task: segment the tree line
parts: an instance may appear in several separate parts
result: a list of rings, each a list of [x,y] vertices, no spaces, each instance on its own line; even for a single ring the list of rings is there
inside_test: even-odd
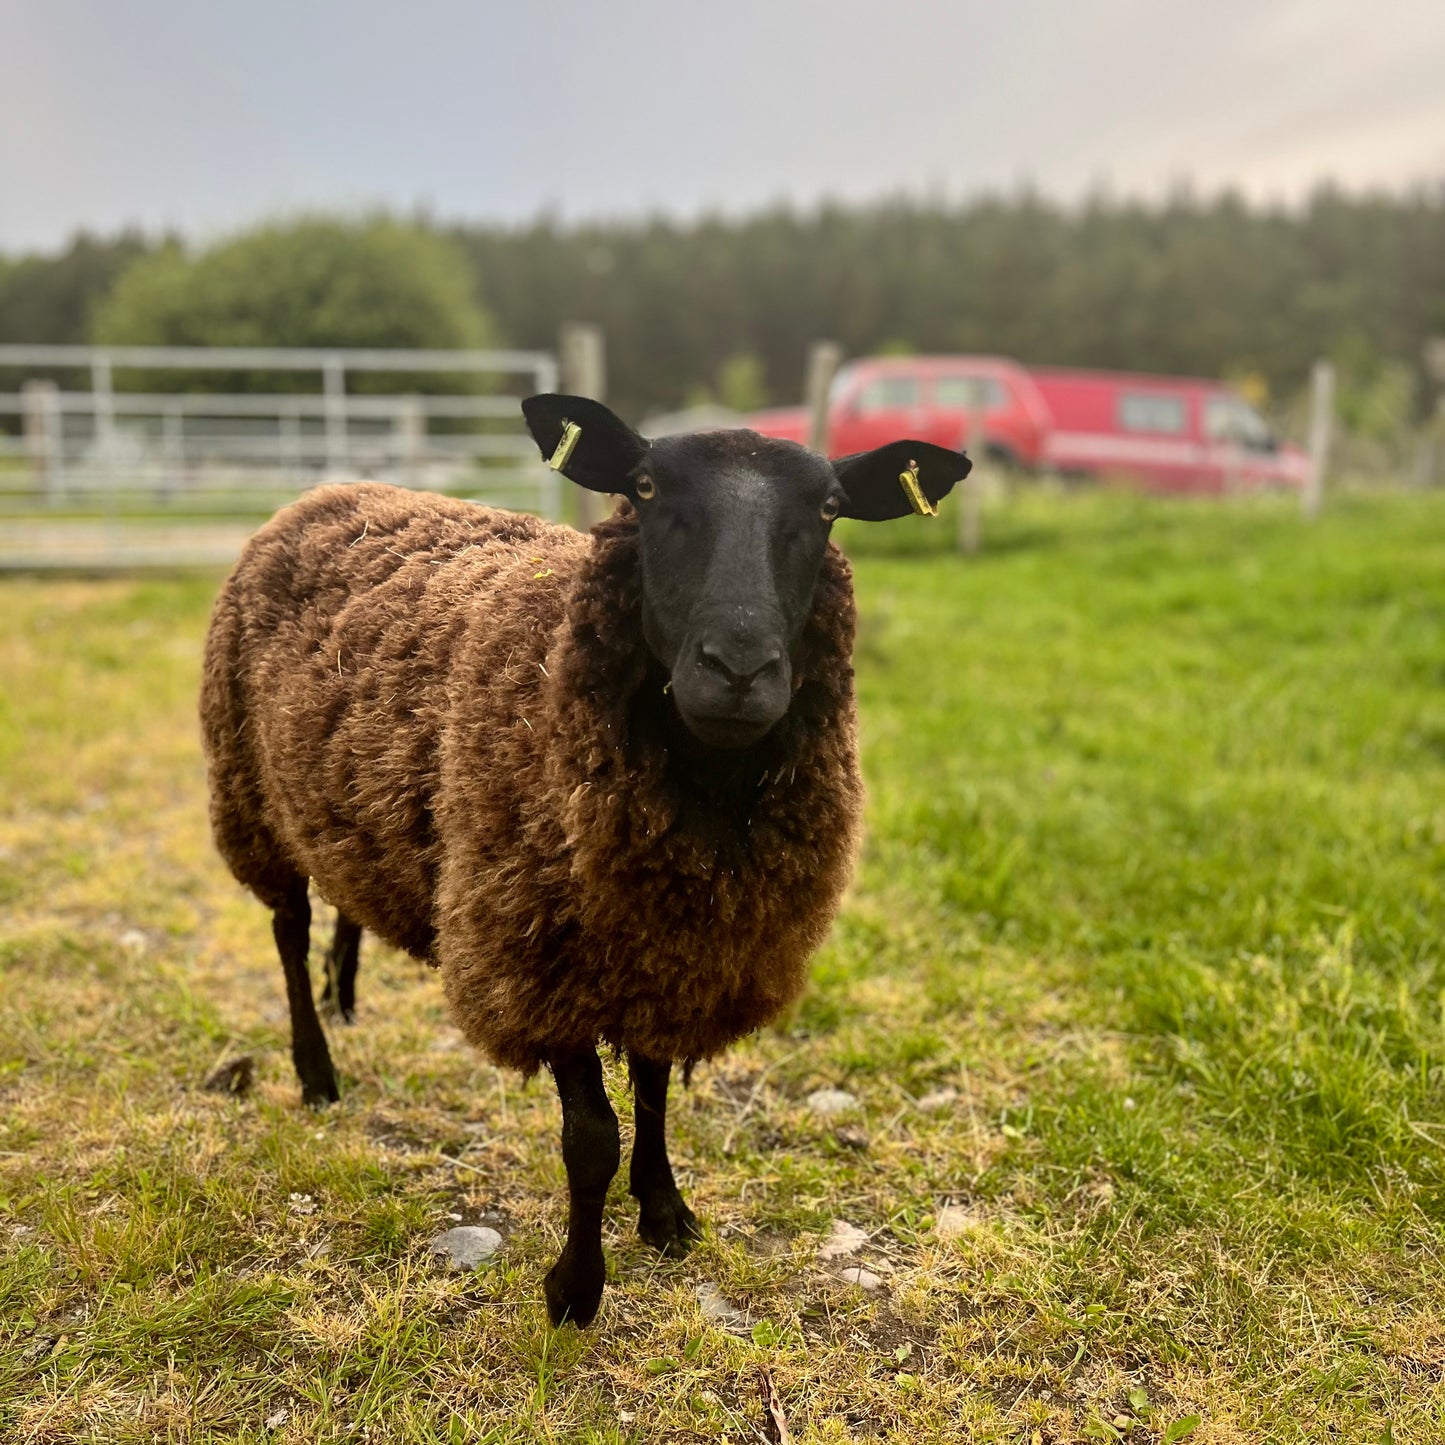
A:
[[[1297,208],[1252,205],[1232,194],[1144,202],[1098,198],[1070,207],[1027,193],[950,205],[909,199],[798,209],[782,206],[740,218],[654,219],[576,224],[545,217],[520,225],[319,218],[272,224],[198,252],[171,238],[81,236],[58,255],[0,259],[0,340],[446,346],[484,342],[553,349],[564,320],[597,322],[607,336],[610,399],[631,415],[710,397],[742,408],[797,400],[808,343],[829,336],[855,356],[885,350],[996,352],[1019,360],[1231,377],[1277,407],[1298,393],[1316,356],[1336,359],[1356,425],[1389,427],[1423,415],[1430,398],[1420,359],[1425,338],[1445,332],[1445,183],[1400,194],[1359,195],[1323,187]]]

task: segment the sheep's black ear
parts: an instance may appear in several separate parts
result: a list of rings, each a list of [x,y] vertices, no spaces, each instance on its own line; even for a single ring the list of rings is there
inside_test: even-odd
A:
[[[650,444],[601,403],[585,397],[557,394],[539,394],[522,401],[522,408],[528,427],[544,459],[551,461],[557,454],[569,424],[581,428],[569,452],[564,448],[565,461],[559,458],[561,473],[582,487],[598,492],[627,494],[635,502],[630,475],[646,455]]]
[[[930,503],[935,504],[972,470],[972,462],[962,453],[922,441],[902,440],[870,451],[836,459],[831,465],[845,495],[839,515],[870,521],[883,521],[902,517],[915,510],[902,477],[915,463],[919,488]]]

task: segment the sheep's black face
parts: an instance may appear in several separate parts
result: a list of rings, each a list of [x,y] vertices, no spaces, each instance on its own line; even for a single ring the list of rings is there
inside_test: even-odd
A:
[[[832,522],[839,516],[886,521],[912,510],[898,474],[913,467],[923,492],[932,502],[944,496],[971,465],[962,455],[922,442],[902,442],[830,463],[799,445],[740,430],[696,434],[646,442],[596,401],[549,394],[523,402],[524,414],[544,456],[558,458],[565,474],[588,489],[625,494],[638,510],[642,577],[642,621],[646,643],[668,674],[677,712],[694,736],[713,747],[740,748],[759,741],[786,713],[794,691],[794,655],[809,613]],[[569,441],[568,423],[581,428]]]
[[[725,747],[745,746],[760,739],[787,711],[793,692],[793,656],[809,612],[831,525],[842,505],[843,492],[828,462],[794,444],[735,430],[656,441],[631,478],[639,515],[644,638],[668,673],[677,711],[691,732],[705,743]]]

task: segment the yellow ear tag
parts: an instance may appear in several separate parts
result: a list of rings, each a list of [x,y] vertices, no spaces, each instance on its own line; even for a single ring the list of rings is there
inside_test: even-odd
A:
[[[900,482],[913,510],[916,514],[936,517],[938,513],[937,508],[925,495],[920,485],[918,465],[915,460],[910,460],[908,467],[899,477]]]
[[[581,426],[564,419],[562,436],[548,463],[551,468],[561,472],[572,456],[581,434]]]

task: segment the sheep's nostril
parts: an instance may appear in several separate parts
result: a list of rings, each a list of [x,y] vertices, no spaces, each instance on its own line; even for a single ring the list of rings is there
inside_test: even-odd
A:
[[[730,685],[737,686],[746,680],[746,675],[736,672],[718,649],[711,644],[704,643],[700,649],[703,665],[710,670],[721,675]]]
[[[712,643],[704,642],[699,649],[703,665],[719,674],[734,688],[744,688],[762,673],[776,665],[782,657],[781,649],[775,646],[760,654],[741,655],[737,654],[728,655],[723,649]]]

